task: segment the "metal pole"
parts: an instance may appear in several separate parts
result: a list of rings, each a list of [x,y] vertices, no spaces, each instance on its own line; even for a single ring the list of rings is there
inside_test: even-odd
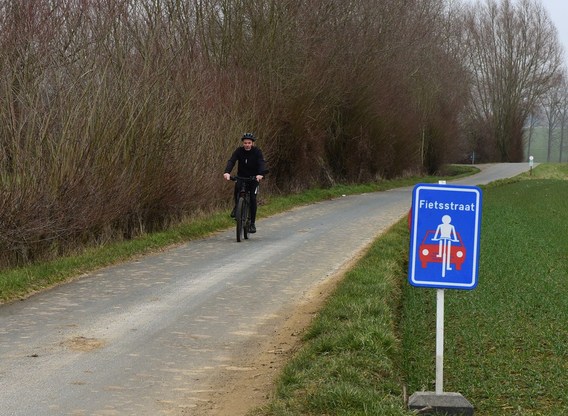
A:
[[[439,395],[443,394],[443,366],[444,344],[444,289],[437,289],[437,302],[436,325],[436,382],[435,393]]]
[[[436,380],[435,393],[439,395],[443,394],[443,366],[444,344],[444,297],[445,293],[444,289],[437,289],[437,300],[436,323]],[[441,180],[437,182],[441,185],[446,185],[446,180]],[[442,265],[442,271],[446,267],[444,262]],[[445,253],[445,246],[444,251]]]

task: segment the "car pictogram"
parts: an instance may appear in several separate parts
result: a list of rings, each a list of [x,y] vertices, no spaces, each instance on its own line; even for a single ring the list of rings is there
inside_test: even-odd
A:
[[[440,253],[440,240],[434,240],[436,232],[435,230],[428,230],[425,235],[419,247],[419,256],[422,268],[426,268],[429,263],[442,263],[443,257]],[[461,270],[462,265],[466,258],[466,250],[459,232],[456,231],[457,241],[453,242],[450,249],[450,263],[456,266],[456,270]]]

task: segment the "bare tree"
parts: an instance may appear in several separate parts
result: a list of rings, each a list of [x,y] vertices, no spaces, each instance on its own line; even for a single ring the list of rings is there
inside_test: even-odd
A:
[[[487,126],[488,143],[492,145],[492,149],[484,149],[492,159],[502,161],[521,161],[523,157],[523,127],[526,119],[539,100],[558,80],[562,62],[562,52],[555,27],[541,4],[534,0],[520,0],[516,2],[509,0],[488,0],[470,7],[466,23],[467,33],[466,49],[470,52],[468,62],[473,79],[473,85],[471,101],[472,117],[478,119]]]
[[[567,126],[568,120],[568,80],[566,76],[566,72],[564,72],[560,91],[559,104],[559,108],[558,112],[560,129],[559,156],[559,163],[562,163],[563,159],[563,155],[565,144],[565,131]]]
[[[543,114],[546,120],[547,134],[547,156],[546,161],[551,163],[551,155],[553,146],[556,141],[557,137],[555,133],[560,125],[561,97],[559,88],[555,88],[548,93],[541,101],[542,109]]]
[[[528,136],[526,136],[527,146],[527,156],[526,161],[531,155],[531,149],[533,137],[534,132],[539,120],[540,109],[537,108],[529,113],[526,129],[528,129]]]

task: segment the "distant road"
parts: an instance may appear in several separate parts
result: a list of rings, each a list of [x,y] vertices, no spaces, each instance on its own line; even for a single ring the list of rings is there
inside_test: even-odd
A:
[[[73,282],[9,305],[0,306],[0,414],[5,415],[150,415],[189,414],[210,379],[229,365],[233,356],[250,344],[270,337],[276,324],[283,320],[284,311],[295,306],[310,289],[333,274],[406,213],[410,207],[411,187],[396,190],[345,197],[298,208],[257,222],[258,233],[242,243],[236,243],[233,229],[131,262],[94,272]],[[454,182],[461,184],[484,184],[494,180],[516,175],[528,169],[528,164],[483,165],[481,174]]]

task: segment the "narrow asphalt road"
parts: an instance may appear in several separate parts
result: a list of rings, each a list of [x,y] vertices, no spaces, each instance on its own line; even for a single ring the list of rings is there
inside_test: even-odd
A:
[[[258,222],[258,232],[245,242],[236,243],[232,229],[124,264],[103,269],[23,301],[0,306],[0,415],[155,415],[178,414],[191,407],[211,376],[231,362],[231,356],[247,342],[269,336],[282,311],[298,303],[309,289],[337,271],[386,229],[406,214],[410,206],[411,188],[345,197],[295,209]],[[513,176],[528,169],[528,164],[483,165],[481,174],[455,182],[461,184],[483,184],[500,178]]]

